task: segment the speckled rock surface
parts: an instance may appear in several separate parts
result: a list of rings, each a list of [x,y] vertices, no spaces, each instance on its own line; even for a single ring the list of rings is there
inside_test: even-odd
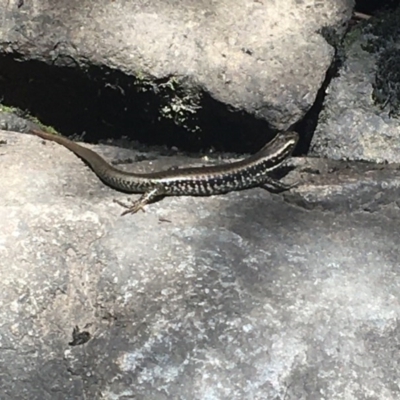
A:
[[[142,90],[160,91],[159,83],[173,87],[182,85],[188,91],[170,100],[160,112],[161,116],[179,119],[197,112],[203,94],[238,110],[243,110],[266,121],[275,129],[284,129],[301,119],[311,106],[332,61],[334,50],[318,32],[328,27],[340,37],[351,14],[354,0],[315,0],[275,2],[269,1],[248,1],[244,6],[241,0],[151,2],[140,0],[125,2],[104,0],[94,2],[70,1],[66,3],[47,1],[27,1],[19,8],[4,0],[0,4],[0,15],[4,15],[0,38],[0,48],[4,55],[17,54],[19,61],[34,60],[43,61],[54,66],[86,69],[95,66],[120,71],[132,77],[130,85],[142,82]],[[114,87],[123,92],[128,89],[120,81],[108,82],[105,74],[103,87]]]
[[[104,186],[82,162],[62,147],[27,135],[0,132],[0,163],[2,174],[0,192],[0,314],[0,389],[2,399],[186,399],[190,400],[339,399],[399,399],[400,391],[398,378],[400,298],[399,207],[395,196],[383,204],[379,200],[399,187],[399,171],[353,166],[346,168],[327,164],[322,160],[298,160],[302,184],[284,197],[258,189],[207,198],[166,198],[134,216],[119,217],[121,209],[111,199],[127,197]],[[365,210],[359,188],[369,186],[379,206]],[[91,335],[85,344],[70,346],[75,326]],[[157,169],[164,160],[138,163],[132,169]],[[357,178],[357,168],[364,168],[366,178],[360,183]],[[342,194],[348,201],[344,207],[331,193]],[[112,154],[112,148],[96,147],[98,152]],[[379,190],[373,180],[386,182]],[[185,161],[173,156],[173,164]]]

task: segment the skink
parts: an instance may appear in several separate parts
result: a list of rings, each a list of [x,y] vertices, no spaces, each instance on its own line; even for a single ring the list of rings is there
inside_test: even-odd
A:
[[[280,166],[290,156],[298,141],[298,133],[291,131],[281,133],[254,155],[239,161],[213,166],[181,168],[149,173],[135,173],[123,171],[112,166],[95,152],[64,137],[33,129],[29,132],[44,139],[59,143],[74,153],[87,163],[98,177],[105,183],[115,189],[129,193],[144,193],[141,197],[132,203],[122,215],[136,212],[147,204],[161,197],[169,195],[174,196],[179,195],[202,196],[222,194],[259,186],[268,189],[268,186],[281,190],[286,190],[291,187],[271,178],[268,174]]]

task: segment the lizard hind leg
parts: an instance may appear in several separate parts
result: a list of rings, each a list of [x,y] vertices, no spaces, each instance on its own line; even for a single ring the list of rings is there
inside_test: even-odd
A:
[[[114,202],[122,206],[123,207],[128,208],[120,215],[122,216],[128,214],[133,214],[139,211],[139,210],[143,210],[144,212],[144,206],[152,202],[157,198],[163,195],[163,191],[159,188],[154,188],[146,192],[137,200],[133,201],[128,205],[114,198]]]
[[[298,186],[298,181],[293,184],[286,184],[278,180],[274,179],[270,177],[264,177],[264,181],[259,185],[260,187],[269,191],[278,192],[286,191],[297,186]]]

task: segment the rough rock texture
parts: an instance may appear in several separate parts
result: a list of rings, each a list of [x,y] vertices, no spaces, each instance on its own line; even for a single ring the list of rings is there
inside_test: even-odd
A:
[[[372,18],[368,23],[352,32],[346,37],[345,56],[345,61],[338,74],[332,81],[329,86],[322,111],[319,117],[319,122],[311,143],[311,152],[316,155],[324,156],[332,159],[359,160],[396,163],[400,162],[400,78],[399,71],[400,53],[398,46],[400,39],[400,9],[396,12],[392,12],[377,18]]]
[[[398,399],[400,395],[398,378],[400,298],[399,205],[392,191],[400,186],[400,172],[394,169],[381,171],[372,166],[330,164],[321,160],[296,160],[305,183],[284,198],[259,189],[206,198],[168,198],[133,216],[119,217],[121,209],[111,199],[127,197],[104,186],[80,160],[60,146],[27,135],[0,132],[0,252],[1,256],[0,309],[0,391],[2,399],[158,399],[218,400],[311,399]],[[91,335],[86,344],[70,346],[75,325]],[[376,200],[377,206],[364,211],[363,196]],[[364,182],[357,182],[357,167],[365,172]],[[98,152],[112,154],[113,148],[97,147]],[[348,204],[337,202],[337,193],[348,199]],[[151,163],[155,169],[165,164],[165,159]],[[145,162],[133,167],[146,169],[152,166]]]
[[[283,193],[284,198],[289,202],[308,209],[319,209],[342,212],[359,210],[373,212],[384,209],[386,205],[400,206],[400,166],[395,164],[382,166],[370,163],[340,162],[331,160],[312,158],[296,158],[291,163],[300,174],[299,180],[302,184],[293,191]]]
[[[0,46],[5,54],[14,54],[21,60],[39,60],[60,67],[64,66],[84,68],[99,66],[104,69],[121,71],[132,77],[132,83],[142,83],[143,89],[159,91],[158,84],[177,86],[184,85],[187,93],[171,99],[163,114],[177,114],[177,119],[196,112],[203,92],[216,100],[265,120],[275,129],[285,129],[302,118],[312,105],[333,58],[333,49],[319,33],[324,27],[341,36],[351,13],[354,0],[257,1],[225,0],[213,1],[185,0],[151,2],[140,0],[126,2],[105,0],[93,2],[72,1],[60,2],[38,0],[26,2],[19,8],[7,0],[1,0],[0,13],[3,17],[3,26],[0,32]],[[105,86],[114,86],[123,93],[127,88],[119,82],[104,82]]]

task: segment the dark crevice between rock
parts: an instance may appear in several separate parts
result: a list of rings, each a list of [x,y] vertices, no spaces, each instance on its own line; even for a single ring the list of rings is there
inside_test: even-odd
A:
[[[305,115],[304,118],[297,123],[294,128],[300,135],[302,139],[297,147],[295,155],[304,155],[308,154],[313,135],[318,123],[318,118],[323,107],[326,94],[326,90],[333,78],[338,75],[339,70],[344,61],[344,53],[342,50],[342,44],[343,38],[339,37],[333,29],[327,28],[323,28],[320,33],[325,39],[335,50],[335,54],[332,62],[326,73],[325,78],[318,92],[313,105]]]
[[[268,136],[273,137],[275,132],[271,130],[267,123],[246,113],[229,110],[226,105],[218,102],[203,93],[193,93],[193,101],[182,88],[183,83],[174,78],[156,81],[134,77],[118,71],[95,66],[85,68],[52,66],[43,62],[31,60],[27,61],[21,56],[13,55],[0,56],[0,91],[3,105],[17,107],[35,117],[45,125],[53,127],[64,135],[84,134],[83,141],[95,142],[104,139],[127,137],[145,144],[173,146],[189,151],[202,151],[212,149],[220,151],[245,152],[255,152],[264,145]]]
[[[313,135],[317,125],[319,115],[322,109],[325,96],[325,91],[330,82],[333,76],[327,76],[322,86],[319,90],[316,97],[314,104],[306,114],[303,119],[296,124],[293,128],[296,132],[297,131],[302,139],[299,143],[295,151],[295,155],[304,155],[308,154]]]

